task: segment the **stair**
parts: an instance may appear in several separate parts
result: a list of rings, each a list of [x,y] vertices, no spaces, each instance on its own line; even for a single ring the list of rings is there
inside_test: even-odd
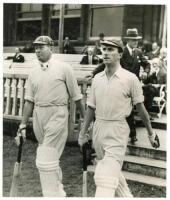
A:
[[[152,176],[161,178],[165,179],[166,177],[166,162],[162,160],[159,160],[150,158],[140,157],[136,156],[126,155],[123,165],[123,170],[130,172],[132,172],[149,176]]]
[[[142,183],[150,185],[153,185],[161,187],[166,187],[166,180],[161,178],[150,176],[145,175],[145,176],[140,174],[128,172],[127,171],[123,171],[123,173],[126,179],[129,180],[136,182]]]
[[[166,118],[165,114],[162,118],[154,120],[155,126],[156,128],[152,129],[158,134],[160,141],[160,147],[157,149],[153,148],[150,143],[148,137],[146,129],[142,126],[140,126],[136,128],[138,141],[133,145],[132,146],[129,142],[128,144],[126,153],[124,161],[122,168],[123,174],[124,174],[126,179],[131,181],[138,182],[151,185],[163,187],[166,187],[166,143],[167,139],[166,122]],[[88,171],[93,172],[94,172],[95,168],[95,166],[88,166]]]
[[[127,180],[130,180],[136,182],[158,186],[162,187],[166,187],[166,143],[167,139],[166,122],[166,115],[163,115],[160,119],[156,118],[154,120],[152,123],[153,130],[156,132],[159,137],[160,141],[160,148],[156,149],[153,148],[150,143],[147,134],[146,127],[145,129],[140,121],[137,122],[138,127],[136,128],[138,141],[133,145],[132,146],[129,142],[127,149],[122,169],[125,176]]]

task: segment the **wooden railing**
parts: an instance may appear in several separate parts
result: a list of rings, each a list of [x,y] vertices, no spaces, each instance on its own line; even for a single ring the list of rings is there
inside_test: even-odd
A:
[[[23,114],[24,100],[25,93],[27,89],[27,81],[28,75],[26,74],[22,74],[4,73],[3,76],[3,115],[4,119],[6,119],[16,121],[20,121],[22,117]],[[77,112],[75,103],[71,100],[69,103],[69,132],[68,141],[76,141],[78,136],[78,132],[74,130],[78,129],[79,123],[79,113]],[[83,101],[85,105],[88,97],[89,91],[90,85],[91,87],[91,82],[86,80],[86,79],[81,78],[77,78],[79,87],[80,87],[81,92],[83,95]],[[32,118],[30,118],[30,121],[32,121]]]
[[[25,63],[13,63],[12,60],[4,60],[9,56],[15,55],[11,53],[4,53],[3,56],[4,59],[3,66],[3,118],[9,120],[16,121],[20,122],[23,113],[24,99],[26,88],[28,75],[30,71],[34,66],[33,62],[37,59],[34,53],[29,54],[27,53],[21,53],[25,58]],[[91,83],[84,78],[85,76],[90,74],[92,70],[97,66],[95,65],[81,65],[79,64],[81,60],[83,55],[73,54],[75,55],[67,54],[53,54],[53,59],[60,60],[69,64],[73,69],[78,82],[78,84],[83,95],[83,101],[85,105],[88,94],[89,89]],[[77,136],[76,128],[78,128],[78,124],[79,114],[76,109],[76,106],[74,102],[70,101],[69,104],[69,135],[68,140],[73,141],[77,140],[78,134]],[[32,123],[32,118],[30,118],[30,122]]]

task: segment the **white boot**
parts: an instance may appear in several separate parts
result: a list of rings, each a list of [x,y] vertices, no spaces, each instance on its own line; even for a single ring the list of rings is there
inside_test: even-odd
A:
[[[62,187],[61,180],[61,170],[59,166],[59,164],[58,153],[55,148],[53,148],[45,146],[39,146],[37,150],[37,155],[36,164],[39,171],[41,184],[43,196],[46,197],[62,197],[66,196],[66,195]]]

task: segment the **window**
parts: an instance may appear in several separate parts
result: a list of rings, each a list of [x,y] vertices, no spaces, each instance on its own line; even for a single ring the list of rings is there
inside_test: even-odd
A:
[[[17,28],[16,37],[17,41],[25,41],[30,40],[32,41],[36,36],[40,35],[41,31],[41,18],[42,8],[42,4],[17,4]]]
[[[123,5],[119,6],[121,5],[95,5],[92,7],[92,11],[91,28],[91,36],[97,36],[102,32],[106,35],[104,36],[114,37],[118,37],[122,35],[123,19],[124,7]]]

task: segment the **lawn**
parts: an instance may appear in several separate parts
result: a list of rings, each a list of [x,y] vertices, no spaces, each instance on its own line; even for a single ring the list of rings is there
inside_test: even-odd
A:
[[[65,149],[61,158],[61,167],[63,171],[63,181],[64,187],[68,197],[82,197],[82,156],[77,146],[73,146],[67,145]],[[24,197],[38,197],[42,196],[40,184],[38,171],[35,165],[35,159],[36,153],[37,143],[31,140],[26,140],[28,141],[24,144],[23,151],[23,155],[22,160],[23,164],[22,169],[22,175],[21,182],[19,188],[19,195],[17,196]],[[4,135],[3,138],[3,196],[8,198],[12,179],[13,169],[16,158],[17,152],[17,148],[14,142],[14,138],[10,136]],[[129,186],[135,198],[136,197],[166,197],[166,189],[164,188],[147,185],[128,181]],[[93,180],[93,174],[89,174],[88,177],[89,182],[88,183],[88,197],[94,197],[95,186]]]

